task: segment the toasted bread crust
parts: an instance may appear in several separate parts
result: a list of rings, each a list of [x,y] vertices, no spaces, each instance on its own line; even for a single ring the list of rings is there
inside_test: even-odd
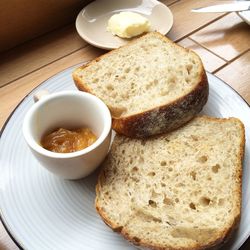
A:
[[[205,71],[203,71],[200,82],[191,92],[184,96],[178,99],[171,103],[157,107],[151,110],[146,111],[142,113],[127,117],[123,118],[113,118],[112,127],[117,133],[125,135],[129,137],[136,138],[145,138],[150,136],[167,132],[171,131],[181,126],[193,118],[196,114],[200,112],[207,101],[209,92],[208,84],[206,75]]]
[[[101,188],[102,178],[105,178],[103,169],[101,170],[99,175],[98,180],[96,187],[96,193],[95,206],[97,211],[105,223],[115,232],[119,233],[126,239],[135,245],[142,247],[142,249],[163,250],[195,250],[208,249],[213,250],[218,249],[226,243],[227,243],[235,231],[238,227],[240,222],[241,212],[241,207],[242,185],[242,168],[244,156],[245,146],[245,131],[243,123],[239,119],[235,118],[218,118],[206,116],[202,116],[202,118],[209,120],[214,120],[222,123],[228,119],[237,120],[241,127],[241,136],[240,151],[238,157],[238,163],[236,167],[236,171],[235,178],[237,185],[236,189],[234,193],[235,200],[236,206],[234,211],[234,218],[229,225],[220,232],[215,239],[210,239],[212,240],[208,244],[200,245],[197,242],[197,245],[187,246],[184,248],[173,248],[169,246],[153,245],[143,239],[139,239],[129,234],[126,230],[126,228],[116,224],[109,219],[105,212],[99,204],[98,199],[98,194]]]
[[[161,39],[162,39],[179,47],[184,50],[191,52],[194,56],[199,58],[201,71],[200,70],[199,80],[195,86],[191,91],[172,102],[154,108],[146,111],[129,116],[116,118],[112,113],[112,127],[117,133],[125,135],[132,138],[145,138],[154,135],[174,130],[190,120],[198,113],[199,113],[208,100],[209,88],[206,74],[202,62],[196,53],[184,48],[161,35]],[[73,78],[76,85],[79,90],[94,94],[87,86],[84,82],[84,79],[80,79],[77,72],[81,71],[95,63],[109,54],[118,53],[120,48],[111,51],[80,67],[73,72]],[[137,42],[134,39],[130,44]],[[155,35],[160,36],[157,32]],[[123,48],[127,46],[126,44]]]

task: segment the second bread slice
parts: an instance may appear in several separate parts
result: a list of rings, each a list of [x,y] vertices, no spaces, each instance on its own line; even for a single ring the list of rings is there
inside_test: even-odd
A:
[[[101,171],[96,189],[96,209],[106,224],[110,226],[114,231],[119,232],[126,238],[135,244],[151,249],[172,250],[183,250],[214,249],[225,242],[239,223],[241,203],[241,175],[245,143],[244,126],[238,119],[232,118],[227,119],[213,118],[204,116],[195,118],[186,125],[170,133],[146,139],[133,139],[119,135],[115,137],[112,147]]]
[[[200,58],[192,51],[185,49],[174,43],[161,34],[156,32],[152,32],[132,41],[125,46],[112,51],[77,69],[73,72],[73,77],[77,87],[81,90],[89,92],[95,95],[104,101],[109,108],[111,112],[113,120],[113,129],[117,132],[132,137],[145,137],[173,130],[193,118],[193,116],[199,112],[206,103],[208,96],[208,84],[206,75]]]

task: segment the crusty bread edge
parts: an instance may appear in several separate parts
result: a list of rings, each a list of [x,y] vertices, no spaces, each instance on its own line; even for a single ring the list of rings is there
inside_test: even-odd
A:
[[[132,138],[145,138],[153,135],[162,133],[169,132],[183,125],[193,118],[196,114],[200,112],[207,101],[209,92],[207,79],[205,71],[202,71],[201,79],[194,89],[184,96],[179,98],[172,102],[168,104],[162,105],[147,111],[137,114],[122,118],[113,118],[112,127],[117,133],[125,135]],[[150,128],[157,127],[161,122],[163,125],[162,116],[164,117],[164,126],[156,133]],[[153,115],[153,119],[152,116],[155,112],[158,115]]]
[[[154,36],[160,36],[160,38],[169,42],[172,46],[176,46],[186,51],[195,55],[200,61],[200,70],[201,72],[199,82],[186,95],[170,103],[153,108],[144,112],[125,117],[121,117],[117,118],[112,115],[112,127],[117,133],[125,135],[129,137],[143,138],[169,131],[176,129],[190,120],[198,113],[199,113],[208,100],[209,88],[206,74],[201,59],[196,53],[177,44],[158,32],[152,32]],[[84,84],[83,80],[78,77],[78,72],[106,57],[110,53],[118,53],[119,50],[130,45],[125,45],[115,50],[111,51],[76,69],[72,74],[76,87],[80,90],[93,94],[89,88]],[[161,119],[162,115],[165,117],[165,121],[161,128],[156,132],[150,128],[155,127],[161,122],[156,118]],[[138,40],[132,40],[129,44],[135,43]],[[152,119],[154,113],[159,114]],[[137,38],[142,40],[143,37]]]
[[[236,167],[236,184],[235,197],[237,197],[236,205],[234,213],[235,214],[234,219],[230,225],[222,231],[220,233],[217,238],[213,240],[209,243],[205,245],[200,246],[200,245],[190,247],[188,246],[184,248],[179,248],[163,247],[159,245],[157,246],[141,240],[138,243],[138,240],[130,236],[128,232],[126,232],[124,228],[110,221],[106,215],[104,210],[99,206],[98,201],[98,195],[100,187],[101,178],[103,178],[103,170],[100,171],[97,182],[96,186],[96,190],[95,207],[105,224],[109,226],[113,231],[118,233],[122,235],[126,239],[135,245],[139,246],[143,248],[155,250],[196,250],[207,249],[214,250],[218,249],[228,241],[238,227],[240,222],[241,214],[241,208],[242,186],[242,170],[245,148],[245,131],[244,124],[237,118],[232,117],[226,118],[219,118],[202,115],[201,117],[208,120],[213,120],[222,123],[229,119],[237,121],[240,125],[241,129],[241,136],[240,151],[238,157],[238,164]]]

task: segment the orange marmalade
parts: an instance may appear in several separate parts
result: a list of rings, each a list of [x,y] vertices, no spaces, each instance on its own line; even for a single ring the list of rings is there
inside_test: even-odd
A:
[[[53,152],[62,153],[68,153],[78,151],[83,149],[89,146],[94,143],[97,139],[97,138],[89,128],[82,128],[70,130],[62,128],[60,128],[43,137],[41,141],[41,145],[46,149]]]

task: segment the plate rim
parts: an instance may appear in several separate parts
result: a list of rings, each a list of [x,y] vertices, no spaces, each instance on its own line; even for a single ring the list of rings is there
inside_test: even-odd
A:
[[[30,90],[19,102],[9,115],[5,121],[0,131],[0,140],[11,118],[20,106],[25,100],[25,99],[29,97],[32,92],[33,92],[41,86],[46,82],[52,78],[70,69],[72,69],[78,66],[84,65],[88,63],[90,61],[89,60],[78,63],[71,66],[61,70],[44,80],[35,87]],[[15,237],[15,233],[11,232],[10,228],[8,225],[7,220],[4,219],[3,213],[1,209],[0,210],[0,220],[2,224],[8,235],[16,245],[19,249],[24,250],[25,248],[23,243]],[[207,71],[206,70],[206,74],[216,78],[222,83],[229,87],[236,94],[240,97],[240,99],[246,103],[249,109],[250,109],[250,104],[244,99],[240,93],[227,83],[223,80],[217,76]],[[249,235],[242,244],[241,248],[245,242],[249,239],[250,239],[250,235]]]

